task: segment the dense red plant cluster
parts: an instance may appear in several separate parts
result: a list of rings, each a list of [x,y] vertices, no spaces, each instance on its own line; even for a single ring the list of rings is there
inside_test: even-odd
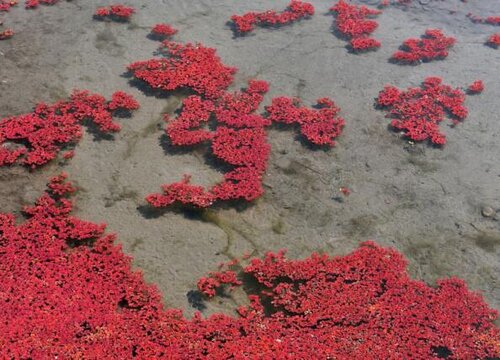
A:
[[[206,296],[210,298],[215,296],[218,289],[225,285],[230,285],[230,290],[236,286],[240,286],[244,283],[242,281],[238,280],[237,275],[234,271],[228,270],[224,270],[226,271],[211,272],[208,277],[204,277],[200,278],[197,284],[198,289]]]
[[[487,41],[487,45],[492,46],[490,47],[496,48],[500,47],[500,33],[495,33],[490,36]]]
[[[22,222],[12,214],[0,214],[0,358],[31,358],[190,359],[260,358],[287,359],[440,359],[481,359],[499,357],[500,330],[492,324],[498,314],[486,305],[480,295],[470,292],[463,281],[456,279],[439,280],[435,288],[409,278],[403,255],[368,241],[349,255],[338,257],[315,254],[303,260],[287,260],[282,252],[267,254],[264,259],[251,259],[240,275],[228,270],[213,273],[198,283],[199,287],[211,297],[221,285],[237,286],[243,284],[240,276],[253,279],[249,305],[237,309],[239,316],[216,314],[204,319],[198,312],[191,320],[184,318],[180,310],[164,308],[157,287],[146,284],[141,273],[131,270],[131,261],[114,242],[115,235],[105,234],[105,225],[88,222],[71,215],[73,204],[67,196],[76,190],[62,175],[52,178],[46,193],[35,204],[24,209],[27,219]]]
[[[343,0],[339,0],[337,4],[330,8],[330,11],[336,13],[336,18],[335,29],[343,36],[350,39],[350,45],[353,51],[359,52],[357,51],[374,50],[379,48],[381,44],[378,40],[374,39],[369,36],[378,27],[378,23],[376,21],[369,19],[369,17],[378,15],[382,12],[376,9],[372,9],[365,6],[361,6],[349,4]]]
[[[266,106],[266,110],[269,114],[268,119],[277,123],[294,124],[298,124],[302,135],[312,144],[334,146],[335,144],[334,139],[340,135],[345,124],[344,120],[336,115],[341,110],[330,99],[326,98],[317,99],[317,109],[311,109],[304,107],[300,107],[300,101],[295,98],[278,97],[272,100],[271,106]]]
[[[265,127],[271,125],[273,120],[279,122],[299,125],[303,136],[309,141],[317,145],[334,145],[333,139],[341,133],[344,121],[336,116],[339,110],[331,100],[325,98],[318,101],[318,109],[310,109],[299,107],[298,100],[282,98],[282,103],[269,107],[267,117],[255,113],[269,88],[265,81],[250,80],[246,90],[233,93],[226,91],[232,82],[236,69],[224,65],[216,54],[215,50],[199,44],[181,44],[165,40],[161,45],[167,57],[137,62],[129,65],[128,69],[135,78],[143,81],[154,89],[165,91],[187,88],[197,93],[184,99],[182,109],[176,118],[172,119],[166,114],[166,132],[172,144],[176,146],[192,146],[206,142],[211,142],[211,150],[216,159],[228,165],[233,169],[224,174],[223,181],[208,189],[190,183],[190,176],[186,175],[181,181],[163,185],[162,192],[148,195],[145,200],[154,207],[166,207],[173,204],[190,205],[197,207],[207,207],[218,201],[243,199],[250,202],[263,194],[262,178],[266,169],[270,151]],[[294,118],[289,121],[280,120],[280,116],[289,116]],[[213,121],[216,129],[211,129],[207,126],[209,121]],[[286,104],[286,108],[279,109]]]
[[[109,19],[116,21],[128,21],[135,12],[135,9],[132,7],[126,6],[122,4],[113,5],[106,7],[102,7],[98,8],[94,14],[95,18],[100,20]]]
[[[250,12],[243,15],[234,15],[230,18],[235,27],[235,31],[240,34],[244,34],[253,31],[256,25],[263,26],[279,26],[292,23],[301,19],[307,18],[314,15],[314,8],[312,4],[298,0],[292,0],[289,4],[286,10],[279,13],[273,10],[258,13],[256,12]]]
[[[427,29],[424,36],[421,39],[411,38],[404,41],[402,46],[402,50],[395,52],[392,57],[393,60],[402,63],[413,64],[424,61],[426,62],[437,59],[445,59],[448,55],[448,49],[454,45],[456,39],[452,37],[447,37],[438,29]]]
[[[0,32],[0,40],[5,40],[10,38],[15,35],[13,30],[8,28],[9,29],[4,29],[4,30]]]
[[[415,87],[402,91],[393,86],[387,85],[379,94],[377,101],[378,105],[386,108],[393,128],[404,131],[406,136],[415,141],[419,141],[428,140],[433,143],[439,145],[445,144],[446,138],[444,134],[440,132],[439,125],[445,118],[447,113],[451,116],[455,124],[465,119],[468,113],[467,109],[464,105],[465,94],[460,89],[451,87],[443,84],[441,79],[436,77],[429,77],[424,80],[422,87]]]
[[[483,80],[476,80],[468,87],[467,92],[470,94],[478,94],[483,92],[484,90],[484,85],[482,81]]]
[[[0,119],[0,166],[9,165],[21,160],[22,164],[34,168],[45,164],[56,157],[62,149],[77,142],[82,135],[82,122],[91,120],[98,128],[103,133],[120,131],[120,125],[113,122],[112,116],[115,111],[136,109],[140,106],[131,96],[121,92],[114,93],[110,102],[99,94],[92,94],[87,91],[75,91],[69,100],[57,102],[51,106],[40,102],[31,113]]]
[[[475,23],[480,23],[494,25],[500,25],[500,16],[494,16],[482,17],[475,15],[471,13],[468,13],[467,16],[468,17]]]
[[[157,24],[152,28],[151,33],[151,35],[160,39],[164,39],[170,37],[174,35],[178,32],[178,30],[173,28],[172,26],[168,24],[160,23],[161,24]]]
[[[185,177],[181,182],[163,185],[161,194],[149,194],[146,199],[153,207],[165,207],[175,203],[200,207],[208,207],[216,201],[223,201],[241,199],[252,201],[263,194],[262,178],[266,169],[270,151],[265,127],[271,125],[273,121],[288,124],[298,124],[304,137],[312,144],[334,146],[333,139],[339,135],[344,124],[344,120],[336,116],[339,110],[331,100],[325,98],[318,100],[318,109],[301,108],[297,99],[277,98],[266,109],[268,113],[266,117],[254,113],[263,99],[263,94],[268,91],[268,84],[263,81],[250,80],[246,90],[234,93],[224,93],[218,100],[210,100],[194,95],[184,99],[181,113],[174,119],[164,116],[167,123],[166,132],[174,146],[191,146],[210,140],[213,156],[234,168],[224,175],[223,181],[206,190],[202,187],[189,184],[190,177]],[[202,126],[213,118],[218,126],[212,131]]]
[[[30,9],[37,8],[40,4],[45,5],[52,5],[56,4],[59,0],[26,0],[25,4],[25,8]]]
[[[140,61],[129,65],[128,69],[134,77],[145,82],[154,89],[169,91],[185,88],[189,88],[201,95],[208,98],[218,98],[222,93],[233,81],[233,75],[237,69],[225,66],[217,55],[215,49],[209,48],[199,44],[182,44],[174,42],[166,41],[162,43],[164,52],[169,56],[166,58],[157,58],[145,61]]]
[[[17,5],[18,1],[16,0],[0,0],[0,12],[3,11],[7,12],[8,11],[9,11],[11,7]]]

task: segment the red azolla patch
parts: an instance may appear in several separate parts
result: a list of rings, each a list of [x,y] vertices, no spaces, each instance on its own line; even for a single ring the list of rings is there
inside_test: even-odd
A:
[[[422,87],[412,88],[402,91],[393,86],[387,85],[379,94],[377,100],[377,104],[387,110],[393,128],[404,131],[405,135],[412,140],[417,141],[429,140],[431,142],[438,145],[443,145],[447,142],[444,134],[440,132],[439,125],[445,118],[447,114],[453,119],[453,123],[457,124],[465,119],[468,113],[467,109],[464,105],[465,95],[460,89],[451,87],[443,84],[441,79],[436,77],[429,77],[424,80]]]
[[[117,92],[112,96],[112,100],[108,101],[100,95],[92,94],[87,91],[75,91],[69,100],[57,102],[51,106],[40,102],[32,113],[9,117],[0,120],[0,166],[9,165],[19,161],[23,164],[34,168],[45,164],[56,157],[59,152],[67,146],[75,144],[82,135],[82,122],[87,121],[92,121],[102,133],[115,132],[120,131],[120,125],[113,122],[113,113],[124,110],[128,111],[137,109],[139,105],[131,96],[121,92]]]
[[[233,82],[233,75],[237,70],[234,68],[225,66],[217,55],[215,49],[209,48],[199,44],[183,44],[167,41],[163,43],[163,50],[167,57],[165,58],[158,58],[136,62],[128,66],[128,69],[134,77],[145,82],[154,89],[165,91],[170,91],[185,88],[189,88],[201,95],[208,98],[218,98],[222,93]]]
[[[135,13],[135,9],[132,7],[126,6],[122,4],[111,5],[106,7],[102,7],[98,8],[94,14],[94,18],[100,20],[111,19],[109,20],[120,21],[124,22],[130,20],[131,16]]]
[[[58,0],[26,0],[25,3],[25,8],[29,9],[36,8],[41,4],[44,5],[53,5],[60,1]]]
[[[0,0],[0,12],[4,11],[5,12],[9,11],[11,7],[17,5],[18,1],[16,0]]]
[[[274,10],[270,10],[258,13],[256,12],[250,12],[243,15],[233,15],[231,18],[235,28],[235,32],[239,34],[245,34],[253,31],[256,25],[263,26],[279,26],[289,24],[294,22],[314,15],[314,8],[312,4],[298,0],[292,0],[284,11],[278,13]]]
[[[500,47],[500,33],[495,33],[490,36],[487,41],[486,44],[496,49],[496,48]]]
[[[448,55],[448,49],[452,47],[456,40],[452,37],[447,37],[438,29],[427,29],[421,39],[411,38],[404,41],[402,46],[402,50],[395,52],[392,57],[394,61],[405,64],[413,64],[421,62],[426,62],[437,59],[445,59]]]
[[[166,91],[188,88],[199,94],[189,96],[183,100],[182,109],[174,120],[166,113],[166,132],[172,144],[178,146],[192,146],[206,142],[211,142],[211,150],[216,158],[232,167],[224,176],[223,181],[207,189],[190,184],[190,176],[185,177],[182,181],[162,186],[163,193],[150,194],[146,198],[149,204],[155,207],[165,207],[176,203],[198,207],[209,207],[216,201],[239,200],[252,201],[263,194],[262,179],[266,169],[270,151],[265,127],[271,125],[273,121],[299,125],[302,135],[313,144],[330,146],[334,145],[333,139],[341,133],[344,121],[336,116],[339,110],[330,99],[318,99],[317,110],[300,107],[297,99],[274,100],[272,106],[267,107],[267,116],[255,114],[270,86],[265,81],[249,80],[246,90],[232,93],[226,91],[232,82],[236,69],[224,65],[216,54],[215,50],[202,45],[182,44],[166,41],[161,44],[165,48],[167,57],[133,63],[128,68],[134,77],[145,82],[154,89]],[[289,117],[288,121],[282,121],[280,116]],[[212,127],[207,126],[210,120]]]
[[[171,26],[172,25],[161,23],[154,26],[151,31],[151,35],[159,39],[163,40],[174,35],[179,31],[175,29]]]
[[[0,32],[0,40],[5,40],[11,38],[13,35],[14,37],[14,31],[11,29],[6,29]]]
[[[146,199],[153,207],[164,207],[176,203],[206,208],[215,202],[240,199],[251,201],[263,195],[262,179],[267,167],[270,151],[265,128],[275,122],[298,125],[303,136],[310,142],[317,145],[334,146],[333,139],[340,135],[345,120],[336,116],[339,110],[331,100],[324,98],[318,100],[317,110],[301,107],[298,99],[282,98],[273,99],[272,105],[266,107],[267,115],[263,116],[254,113],[262,102],[264,93],[268,91],[268,83],[251,79],[246,90],[234,93],[226,93],[216,100],[206,100],[198,96],[190,96],[184,100],[181,112],[175,119],[171,119],[166,115],[166,132],[174,145],[190,146],[205,142],[211,142],[211,151],[216,158],[234,168],[225,174],[222,182],[206,190],[201,187],[189,184],[189,177],[179,183],[163,185],[163,193],[149,195]],[[217,126],[214,131],[203,127],[211,118]]]
[[[483,92],[484,90],[484,85],[482,81],[483,80],[476,80],[468,87],[467,92],[470,94],[478,94]]]
[[[268,119],[277,123],[296,124],[300,127],[301,134],[311,143],[317,145],[335,146],[334,139],[340,135],[345,124],[345,121],[337,115],[340,110],[330,99],[326,98],[318,99],[316,109],[310,109],[305,107],[301,107],[299,99],[293,98],[280,97],[272,100],[272,104],[265,107],[268,114]]]
[[[190,320],[185,318],[180,310],[164,308],[157,287],[146,284],[141,273],[132,270],[131,261],[114,242],[115,237],[105,233],[105,225],[88,222],[71,215],[74,203],[67,197],[75,190],[63,174],[50,180],[48,191],[31,206],[25,208],[25,220],[21,221],[12,214],[0,214],[0,344],[0,358],[79,358],[84,354],[86,358],[139,359],[263,358],[284,359],[440,359],[443,353],[453,359],[484,359],[499,357],[500,330],[492,323],[499,315],[487,306],[480,295],[469,291],[464,281],[454,278],[438,281],[435,287],[410,279],[406,270],[407,261],[397,252],[367,241],[349,255],[334,257],[316,254],[302,260],[287,260],[283,252],[269,253],[262,259],[250,259],[241,272],[223,269],[199,280],[197,287],[208,296],[214,296],[220,286],[238,286],[250,279],[252,293],[248,298],[250,305],[237,308],[238,316],[219,314],[204,318],[198,313]]]
[[[368,50],[374,50],[380,47],[380,42],[368,36],[379,26],[377,22],[368,18],[378,15],[382,12],[376,9],[372,9],[365,6],[351,5],[343,0],[339,0],[337,4],[330,8],[330,11],[336,14],[335,29],[344,37],[350,40],[350,45],[353,51],[358,52]]]

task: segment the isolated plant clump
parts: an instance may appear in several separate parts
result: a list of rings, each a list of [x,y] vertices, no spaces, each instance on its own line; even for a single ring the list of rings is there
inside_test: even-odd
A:
[[[145,61],[138,61],[128,66],[128,69],[134,77],[148,84],[151,88],[164,91],[171,91],[184,88],[188,88],[207,98],[218,98],[222,93],[233,82],[233,75],[237,69],[225,66],[217,55],[215,49],[206,47],[201,44],[182,44],[170,41],[164,41],[161,47],[167,58],[156,58]]]
[[[343,36],[350,40],[350,46],[353,51],[358,52],[370,50],[374,50],[380,47],[381,43],[377,40],[369,36],[378,26],[377,22],[369,18],[380,14],[382,12],[376,9],[372,9],[365,6],[360,6],[348,4],[344,0],[340,0],[337,4],[330,8],[330,11],[336,14],[335,29]]]
[[[25,3],[25,8],[29,9],[36,8],[40,5],[53,5],[59,2],[59,0],[26,0]]]
[[[486,43],[488,45],[496,49],[500,47],[500,33],[493,33],[488,39]]]
[[[243,15],[235,15],[231,16],[231,20],[235,28],[235,32],[238,34],[246,34],[254,30],[256,25],[261,26],[280,26],[293,23],[294,22],[314,15],[314,8],[312,4],[298,0],[292,0],[284,11],[278,13],[274,10],[270,10],[262,12],[250,12]]]
[[[41,103],[37,105],[32,113],[9,117],[0,120],[0,166],[10,165],[18,161],[27,166],[35,168],[45,164],[56,157],[61,150],[78,142],[82,134],[82,126],[84,121],[92,121],[101,133],[116,132],[120,130],[120,125],[114,122],[112,116],[117,111],[128,111],[137,109],[139,105],[131,96],[120,91],[113,94],[110,102],[98,94],[93,94],[86,91],[75,91],[68,100],[58,102],[52,105]]]
[[[424,81],[421,87],[412,88],[402,91],[392,85],[387,85],[379,94],[377,100],[377,104],[388,111],[387,117],[391,119],[391,126],[395,129],[404,131],[405,136],[415,141],[421,141],[428,140],[432,143],[438,145],[444,145],[447,139],[438,127],[448,114],[455,125],[464,120],[468,114],[468,110],[464,105],[465,95],[462,90],[442,84],[442,80],[437,77],[428,77]]]
[[[402,46],[402,50],[395,52],[392,56],[392,60],[402,63],[411,64],[422,62],[426,62],[437,59],[445,59],[448,55],[448,49],[452,47],[455,43],[456,39],[452,37],[447,37],[438,29],[427,29],[421,39],[412,38],[405,40]]]
[[[159,39],[163,40],[174,35],[179,31],[171,26],[171,25],[163,23],[159,23],[154,26],[151,31],[151,35],[156,38]]]
[[[62,174],[51,179],[47,191],[34,205],[25,208],[26,220],[21,221],[12,214],[0,214],[0,327],[0,358],[65,359],[86,358],[129,359],[271,358],[276,359],[357,359],[366,358],[389,359],[440,359],[443,352],[455,359],[481,359],[499,357],[500,330],[492,324],[498,314],[486,305],[480,295],[470,292],[461,279],[438,280],[436,288],[408,278],[404,256],[391,249],[385,249],[367,241],[349,255],[338,257],[314,254],[303,260],[287,260],[283,252],[267,254],[264,259],[251,259],[241,272],[219,271],[199,280],[198,286],[209,296],[215,296],[220,286],[241,286],[242,278],[251,279],[254,290],[248,296],[250,305],[238,307],[236,316],[216,314],[204,319],[199,312],[188,321],[180,310],[164,307],[156,286],[146,284],[141,273],[131,269],[131,261],[114,242],[116,236],[105,233],[105,225],[88,222],[71,215],[74,203],[67,197],[76,190]]]
[[[109,19],[115,21],[121,22],[125,22],[129,21],[132,16],[135,12],[135,9],[132,7],[126,6],[122,4],[117,4],[104,7],[99,7],[94,14],[94,18],[98,20],[102,20]]]
[[[15,34],[13,30],[8,28],[9,29],[4,29],[4,30],[0,32],[0,40],[5,40],[10,38],[14,36],[14,34]]]

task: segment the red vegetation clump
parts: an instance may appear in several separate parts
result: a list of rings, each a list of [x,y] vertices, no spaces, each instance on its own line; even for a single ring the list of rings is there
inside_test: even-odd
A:
[[[21,221],[12,214],[0,214],[0,343],[0,358],[64,359],[91,358],[130,359],[215,359],[238,358],[295,359],[440,359],[444,354],[451,359],[486,359],[500,356],[500,330],[492,324],[499,314],[487,306],[480,295],[469,291],[463,281],[455,278],[439,280],[435,287],[410,279],[406,270],[407,261],[395,250],[382,248],[372,242],[366,242],[349,255],[338,257],[314,254],[303,260],[287,260],[283,252],[267,254],[264,259],[251,259],[240,275],[228,270],[214,273],[198,282],[198,287],[210,297],[222,285],[239,286],[244,278],[250,280],[249,305],[238,308],[238,317],[217,313],[205,319],[198,313],[189,321],[180,310],[164,308],[157,287],[146,284],[141,273],[131,270],[131,261],[114,242],[115,235],[105,234],[105,225],[88,222],[71,215],[73,204],[67,196],[75,190],[65,179],[65,174],[52,178],[47,192],[32,206],[25,208],[26,220]]]
[[[424,36],[420,39],[412,38],[405,40],[402,46],[402,50],[395,52],[392,57],[392,60],[402,63],[413,64],[424,61],[427,62],[436,59],[445,59],[448,55],[448,49],[452,47],[456,40],[452,37],[446,37],[441,30],[435,29],[427,29]]]
[[[468,87],[467,92],[470,94],[478,94],[483,92],[484,90],[484,85],[482,81],[483,80],[476,80]]]
[[[496,34],[492,34],[488,39],[486,44],[494,48],[496,48],[500,47],[500,34],[498,33],[494,33]]]
[[[235,27],[235,31],[239,34],[245,34],[253,31],[256,25],[263,26],[279,26],[292,23],[301,19],[310,17],[310,16],[314,15],[314,8],[312,4],[298,0],[292,0],[285,11],[279,13],[272,10],[258,13],[254,12],[245,13],[244,15],[233,15],[231,19]]]
[[[69,100],[57,102],[51,106],[40,102],[31,113],[0,119],[0,166],[9,165],[21,160],[22,164],[34,168],[45,164],[56,157],[62,149],[77,142],[82,135],[82,123],[91,120],[101,132],[106,133],[120,131],[120,125],[113,122],[112,116],[115,111],[130,110],[138,109],[139,105],[131,96],[121,92],[117,92],[112,96],[112,100],[108,101],[100,95],[92,94],[87,91],[75,91]]]
[[[153,27],[151,31],[151,35],[159,39],[164,39],[170,37],[174,35],[178,32],[178,30],[173,28],[171,25],[162,23],[161,24],[157,24]]]
[[[227,271],[211,272],[208,277],[204,277],[200,278],[197,284],[198,289],[205,295],[210,298],[216,296],[216,291],[224,285],[230,285],[230,289],[243,284],[242,281],[238,280],[237,275],[234,271],[226,270]]]
[[[344,123],[342,119],[335,117],[339,110],[330,99],[319,99],[317,110],[298,106],[297,100],[290,100],[282,110],[279,103],[269,108],[267,117],[255,113],[263,100],[263,95],[270,89],[266,81],[250,80],[245,90],[231,93],[226,90],[232,83],[236,69],[224,65],[216,54],[215,50],[199,44],[181,44],[165,40],[162,45],[166,58],[156,58],[131,64],[128,69],[135,78],[144,82],[154,89],[162,91],[170,91],[186,88],[197,93],[184,99],[182,109],[174,120],[165,114],[166,131],[171,143],[176,146],[190,146],[210,142],[212,152],[216,159],[230,166],[230,170],[224,174],[223,181],[206,190],[200,186],[190,184],[190,177],[186,175],[182,181],[163,185],[163,192],[150,194],[145,198],[152,207],[165,207],[174,204],[208,207],[217,201],[238,200],[252,201],[263,194],[262,179],[266,169],[270,151],[265,128],[275,121],[298,124],[304,137],[313,144],[330,146],[334,145],[333,139],[340,134]],[[294,117],[292,121],[281,121],[278,117],[282,114]]]
[[[302,135],[312,144],[334,146],[335,144],[334,139],[341,134],[345,121],[337,115],[340,110],[329,98],[317,99],[317,109],[311,109],[304,107],[300,107],[300,101],[295,98],[278,97],[272,100],[272,105],[266,106],[266,110],[269,114],[268,119],[279,123],[292,124],[298,124]]]
[[[470,18],[472,22],[476,23],[480,23],[494,25],[500,25],[500,16],[494,16],[482,17],[475,15],[471,13],[468,13],[466,17]]]
[[[0,0],[0,12],[2,11],[6,12],[10,10],[11,7],[17,5],[18,1],[16,0]]]
[[[5,40],[11,38],[13,35],[14,37],[14,31],[11,29],[6,29],[0,32],[0,40]]]
[[[106,7],[102,7],[98,8],[94,14],[94,17],[99,20],[109,19],[122,22],[128,21],[135,12],[135,9],[132,7],[126,6],[122,4],[113,5]]]
[[[56,4],[59,0],[26,0],[25,4],[25,8],[29,9],[36,8],[41,4],[46,5],[52,5]]]
[[[304,137],[312,144],[334,146],[333,139],[339,135],[344,124],[344,120],[336,116],[339,110],[331,100],[325,98],[318,100],[318,109],[301,108],[297,99],[281,98],[274,99],[271,106],[266,107],[267,113],[266,117],[254,113],[263,99],[263,94],[268,91],[268,85],[265,81],[250,80],[246,90],[233,93],[226,92],[216,100],[208,100],[196,95],[187,97],[183,102],[182,112],[174,119],[164,116],[167,123],[166,132],[174,146],[190,146],[210,141],[212,154],[219,160],[234,168],[224,175],[223,181],[206,190],[202,187],[189,184],[189,177],[185,177],[183,181],[162,186],[163,194],[149,194],[146,199],[152,207],[165,207],[176,203],[198,207],[207,207],[218,201],[243,199],[250,202],[263,194],[262,179],[266,169],[270,151],[265,127],[271,125],[273,121],[288,124],[298,124]],[[214,131],[203,127],[212,118],[217,126]]]
[[[189,88],[201,95],[208,98],[218,98],[222,93],[233,82],[233,74],[237,71],[234,68],[225,66],[217,55],[215,49],[209,48],[199,44],[183,44],[167,41],[163,42],[164,51],[169,57],[136,62],[127,67],[134,77],[145,82],[154,89],[169,91],[185,88]]]
[[[443,84],[441,79],[436,77],[429,77],[424,80],[422,87],[409,88],[406,91],[402,91],[393,86],[387,85],[379,94],[377,101],[378,105],[386,108],[389,113],[387,117],[391,118],[391,124],[393,128],[404,131],[406,136],[415,141],[429,140],[432,144],[443,145],[447,142],[444,134],[440,132],[439,125],[445,118],[448,113],[453,119],[453,123],[456,124],[466,118],[468,111],[464,105],[465,95],[460,89],[451,87]]]
[[[368,18],[379,14],[382,12],[376,9],[372,9],[365,6],[360,6],[348,4],[344,0],[340,0],[337,4],[330,8],[330,11],[336,13],[336,20],[335,29],[343,36],[350,39],[350,45],[353,51],[360,52],[358,51],[374,50],[380,47],[380,42],[368,36],[379,26],[377,22]]]

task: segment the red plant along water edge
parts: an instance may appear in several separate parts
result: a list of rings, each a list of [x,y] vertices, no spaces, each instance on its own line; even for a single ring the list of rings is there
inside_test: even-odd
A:
[[[132,7],[126,6],[122,4],[111,5],[106,7],[102,7],[98,8],[94,14],[94,18],[98,20],[103,20],[108,19],[121,22],[125,22],[130,20],[131,16],[135,13],[135,9]]]
[[[438,281],[436,288],[410,279],[406,271],[406,259],[394,250],[382,248],[372,242],[366,242],[349,255],[338,257],[314,254],[303,260],[286,260],[283,252],[267,254],[264,259],[251,259],[240,275],[229,269],[213,273],[199,282],[200,288],[210,296],[222,285],[240,286],[243,277],[252,279],[252,292],[248,294],[249,305],[239,307],[237,317],[218,313],[204,319],[199,312],[190,320],[185,318],[180,310],[164,307],[156,286],[146,284],[141,273],[131,269],[131,261],[114,242],[116,236],[105,233],[105,225],[88,222],[71,215],[74,203],[67,197],[76,190],[62,175],[52,178],[47,191],[34,205],[25,208],[26,220],[21,221],[12,214],[0,214],[0,357],[8,359],[90,358],[125,359],[224,359],[228,358],[303,359],[482,359],[499,357],[500,330],[493,325],[498,313],[488,307],[480,295],[469,291],[463,281],[455,278]]]
[[[404,41],[402,46],[402,50],[395,52],[392,56],[392,60],[405,64],[413,64],[425,61],[426,62],[437,59],[445,59],[448,55],[448,49],[452,47],[455,43],[456,39],[452,37],[447,37],[438,29],[427,29],[421,39],[411,38]]]
[[[440,132],[439,125],[445,118],[448,113],[451,116],[454,124],[457,124],[465,119],[468,113],[467,109],[464,105],[465,95],[460,89],[451,87],[443,84],[441,79],[436,77],[428,77],[424,81],[421,87],[410,88],[404,91],[400,90],[394,86],[388,85],[380,92],[376,103],[388,111],[388,116],[391,120],[391,126],[396,129],[404,131],[405,135],[412,140],[417,141],[429,140],[432,144],[443,145],[447,142],[444,134]]]
[[[292,0],[286,9],[279,13],[273,10],[270,10],[262,12],[249,12],[242,15],[235,15],[231,16],[231,20],[235,28],[235,32],[238,34],[246,34],[254,30],[256,25],[261,26],[280,26],[293,23],[294,22],[314,15],[314,8],[312,4],[298,0]]]
[[[378,15],[382,12],[376,9],[372,9],[365,6],[360,6],[348,4],[344,0],[340,0],[337,4],[330,8],[330,11],[336,14],[335,29],[344,37],[350,40],[350,45],[353,51],[357,52],[369,50],[374,50],[380,47],[381,45],[379,41],[369,36],[378,26],[377,22],[368,18],[374,16]]]
[[[82,122],[87,121],[92,121],[102,133],[116,132],[120,130],[120,125],[113,122],[112,116],[117,111],[138,109],[139,105],[131,96],[120,91],[113,94],[110,102],[100,95],[92,94],[87,91],[75,91],[69,100],[57,102],[51,106],[40,102],[31,113],[0,119],[0,166],[10,165],[18,161],[27,166],[34,168],[45,164],[56,157],[62,149],[76,143],[82,135]]]

